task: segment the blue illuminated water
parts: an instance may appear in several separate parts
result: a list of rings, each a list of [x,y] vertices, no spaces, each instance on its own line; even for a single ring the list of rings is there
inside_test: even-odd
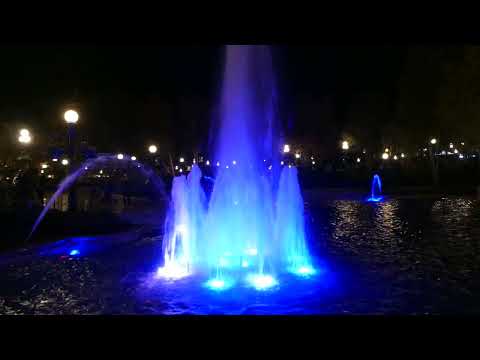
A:
[[[176,177],[173,181],[170,211],[165,223],[164,252],[164,265],[158,271],[158,275],[171,279],[177,279],[200,272],[208,278],[206,285],[215,290],[223,290],[246,279],[256,289],[263,290],[277,286],[277,274],[288,271],[302,276],[315,274],[309,253],[305,233],[304,206],[296,168],[290,167],[280,168],[279,156],[281,148],[278,122],[276,116],[276,91],[269,46],[226,46],[225,68],[220,103],[220,123],[215,125],[215,135],[214,161],[217,170],[211,194],[207,204],[200,180],[202,171],[195,164],[188,179],[184,176]]]
[[[383,200],[382,191],[382,184],[379,175],[375,174],[373,177],[372,181],[371,190],[371,194],[369,198],[366,200],[369,202],[379,202]]]

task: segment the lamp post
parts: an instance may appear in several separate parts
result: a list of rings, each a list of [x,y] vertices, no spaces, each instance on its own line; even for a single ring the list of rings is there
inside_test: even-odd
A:
[[[430,143],[429,150],[430,159],[431,165],[433,182],[434,186],[438,186],[439,182],[438,161],[435,157],[435,151],[436,145],[438,142],[437,138],[433,138],[428,142]]]
[[[67,133],[68,140],[67,147],[68,158],[69,158],[71,162],[69,167],[67,171],[70,175],[74,171],[76,164],[77,159],[76,148],[76,125],[79,119],[79,114],[75,110],[69,109],[64,114],[64,119],[68,126]],[[70,211],[75,211],[77,208],[77,201],[76,190],[73,184],[69,192],[68,201],[68,207]]]

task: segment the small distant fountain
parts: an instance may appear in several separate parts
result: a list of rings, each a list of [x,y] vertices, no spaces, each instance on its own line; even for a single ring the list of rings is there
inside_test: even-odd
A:
[[[369,202],[379,202],[383,200],[382,191],[382,184],[379,175],[375,174],[373,177],[371,188],[371,194],[369,198],[366,200]]]
[[[221,101],[220,123],[214,127],[217,133],[214,164],[217,170],[208,206],[200,183],[201,171],[195,164],[187,180],[184,176],[176,177],[173,181],[170,210],[165,222],[165,231],[163,247],[163,266],[158,269],[157,275],[169,279],[177,279],[195,272],[206,273],[209,278],[205,286],[218,292],[231,287],[242,278],[259,291],[278,285],[276,275],[283,270],[302,276],[315,273],[306,242],[304,216],[304,207],[296,167],[285,166],[281,170],[279,156],[281,144],[276,116],[276,94],[269,46],[227,46],[224,78]]]

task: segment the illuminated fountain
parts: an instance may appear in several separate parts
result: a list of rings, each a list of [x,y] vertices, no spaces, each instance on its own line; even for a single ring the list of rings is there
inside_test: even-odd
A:
[[[369,198],[366,200],[369,202],[379,202],[383,200],[382,191],[382,187],[381,180],[379,176],[380,175],[375,174],[372,181],[371,190],[371,194]]]
[[[305,238],[304,209],[296,168],[290,167],[280,168],[279,154],[281,149],[278,123],[276,117],[276,96],[270,49],[266,46],[227,46],[225,68],[220,107],[220,122],[214,126],[216,136],[214,154],[217,171],[213,189],[207,204],[200,182],[201,170],[195,164],[187,180],[184,175],[173,179],[170,211],[166,219],[163,249],[164,265],[158,269],[158,275],[170,279],[181,278],[196,271],[208,275],[207,287],[216,290],[224,290],[242,281],[260,290],[267,289],[277,284],[277,274],[286,271],[302,276],[314,273]]]

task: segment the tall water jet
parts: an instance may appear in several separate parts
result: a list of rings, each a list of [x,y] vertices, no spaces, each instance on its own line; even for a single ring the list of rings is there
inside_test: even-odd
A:
[[[304,205],[298,180],[297,168],[284,167],[281,174],[276,205],[276,219],[275,228],[276,240],[280,246],[280,258],[283,264],[289,271],[303,275],[307,275],[313,272],[310,256],[307,246],[305,236],[304,209]]]
[[[171,198],[171,202],[165,223],[163,242],[164,266],[159,269],[158,275],[169,278],[178,278],[190,274],[195,263],[199,262],[201,258],[199,255],[199,244],[204,228],[206,212],[206,197],[200,183],[201,177],[201,171],[197,165],[193,165],[192,170],[187,177],[182,175],[174,178],[172,183]]]
[[[379,175],[375,174],[373,177],[372,182],[371,189],[371,193],[370,197],[366,200],[369,202],[379,202],[383,200],[382,191],[382,184]]]
[[[268,46],[226,46],[225,69],[220,104],[220,122],[215,128],[216,137],[213,162],[217,164],[216,177],[205,216],[192,213],[197,211],[192,201],[194,191],[200,191],[200,182],[195,180],[190,184],[180,177],[175,179],[172,190],[171,214],[166,220],[165,255],[166,265],[158,271],[163,274],[169,266],[183,275],[195,268],[209,272],[211,277],[208,286],[217,290],[224,288],[245,271],[252,272],[247,278],[258,289],[264,289],[276,284],[275,273],[282,270],[280,266],[313,271],[306,243],[303,212],[303,202],[295,168],[284,168],[280,179],[280,165],[279,156],[281,148],[278,122],[276,116],[276,95],[270,50]],[[178,253],[172,250],[177,245],[179,233],[174,228],[183,223],[188,224],[183,233],[181,242],[188,247],[188,259],[184,250]],[[190,251],[201,242],[201,250]],[[194,167],[196,180],[200,170]],[[195,234],[195,240],[189,236],[193,230]],[[189,219],[196,215],[195,222]]]

